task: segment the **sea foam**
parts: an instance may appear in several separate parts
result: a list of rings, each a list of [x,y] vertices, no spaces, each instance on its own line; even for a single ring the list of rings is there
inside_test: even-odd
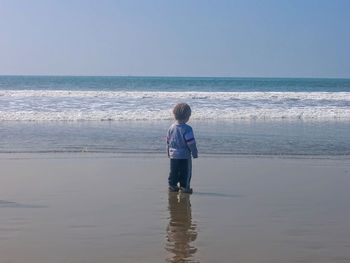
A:
[[[94,121],[107,120],[165,120],[172,119],[171,109],[177,102],[186,102],[190,104],[193,110],[193,119],[204,120],[271,119],[315,119],[350,119],[350,92],[170,92],[148,91],[80,91],[58,90],[0,90],[0,120],[7,121],[17,120],[30,121],[67,121],[90,120]]]

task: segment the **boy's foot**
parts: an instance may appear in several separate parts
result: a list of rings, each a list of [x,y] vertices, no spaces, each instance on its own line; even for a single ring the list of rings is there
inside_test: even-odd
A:
[[[192,188],[188,188],[180,187],[181,192],[184,193],[192,194],[193,193],[193,189]]]
[[[170,186],[169,184],[169,189],[168,187],[169,191],[174,192],[178,192],[179,191],[179,187],[177,186]]]

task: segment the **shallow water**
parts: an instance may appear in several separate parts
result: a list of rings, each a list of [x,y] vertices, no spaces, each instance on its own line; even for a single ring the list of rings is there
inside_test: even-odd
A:
[[[289,121],[192,121],[188,123],[193,127],[200,154],[205,153],[249,154],[266,155],[321,155],[325,156],[350,155],[350,122],[344,121]],[[142,153],[165,153],[165,134],[172,121],[159,121],[155,122],[141,121],[121,121],[119,122],[0,122],[0,152],[5,153],[14,152],[18,153],[29,152],[83,152],[119,153],[131,152]]]
[[[240,262],[311,262],[326,263],[350,261],[350,213],[348,209],[350,174],[350,164],[348,159],[299,159],[263,157],[224,156],[219,158],[207,156],[194,161],[192,184],[194,195],[169,194],[166,189],[168,169],[168,160],[157,155],[138,156],[134,155],[66,154],[32,154],[25,156],[12,154],[1,155],[0,214],[0,246],[1,262],[31,263],[80,262]]]

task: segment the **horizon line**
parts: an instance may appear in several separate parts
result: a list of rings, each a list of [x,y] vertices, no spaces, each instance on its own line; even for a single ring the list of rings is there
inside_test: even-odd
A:
[[[277,77],[257,76],[252,77],[244,76],[197,76],[175,75],[84,75],[74,74],[70,75],[60,74],[53,75],[49,74],[3,74],[5,75],[0,74],[0,77],[123,77],[128,78],[126,77],[143,78],[219,78],[223,79],[227,78],[238,79],[337,79],[350,80],[350,77]]]

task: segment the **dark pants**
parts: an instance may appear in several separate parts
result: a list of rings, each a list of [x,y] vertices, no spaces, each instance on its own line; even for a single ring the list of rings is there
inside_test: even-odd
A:
[[[190,188],[191,175],[192,167],[192,162],[191,158],[189,159],[170,159],[170,172],[168,180],[169,186],[176,186],[178,182],[179,184],[180,182],[180,187],[189,188]]]

